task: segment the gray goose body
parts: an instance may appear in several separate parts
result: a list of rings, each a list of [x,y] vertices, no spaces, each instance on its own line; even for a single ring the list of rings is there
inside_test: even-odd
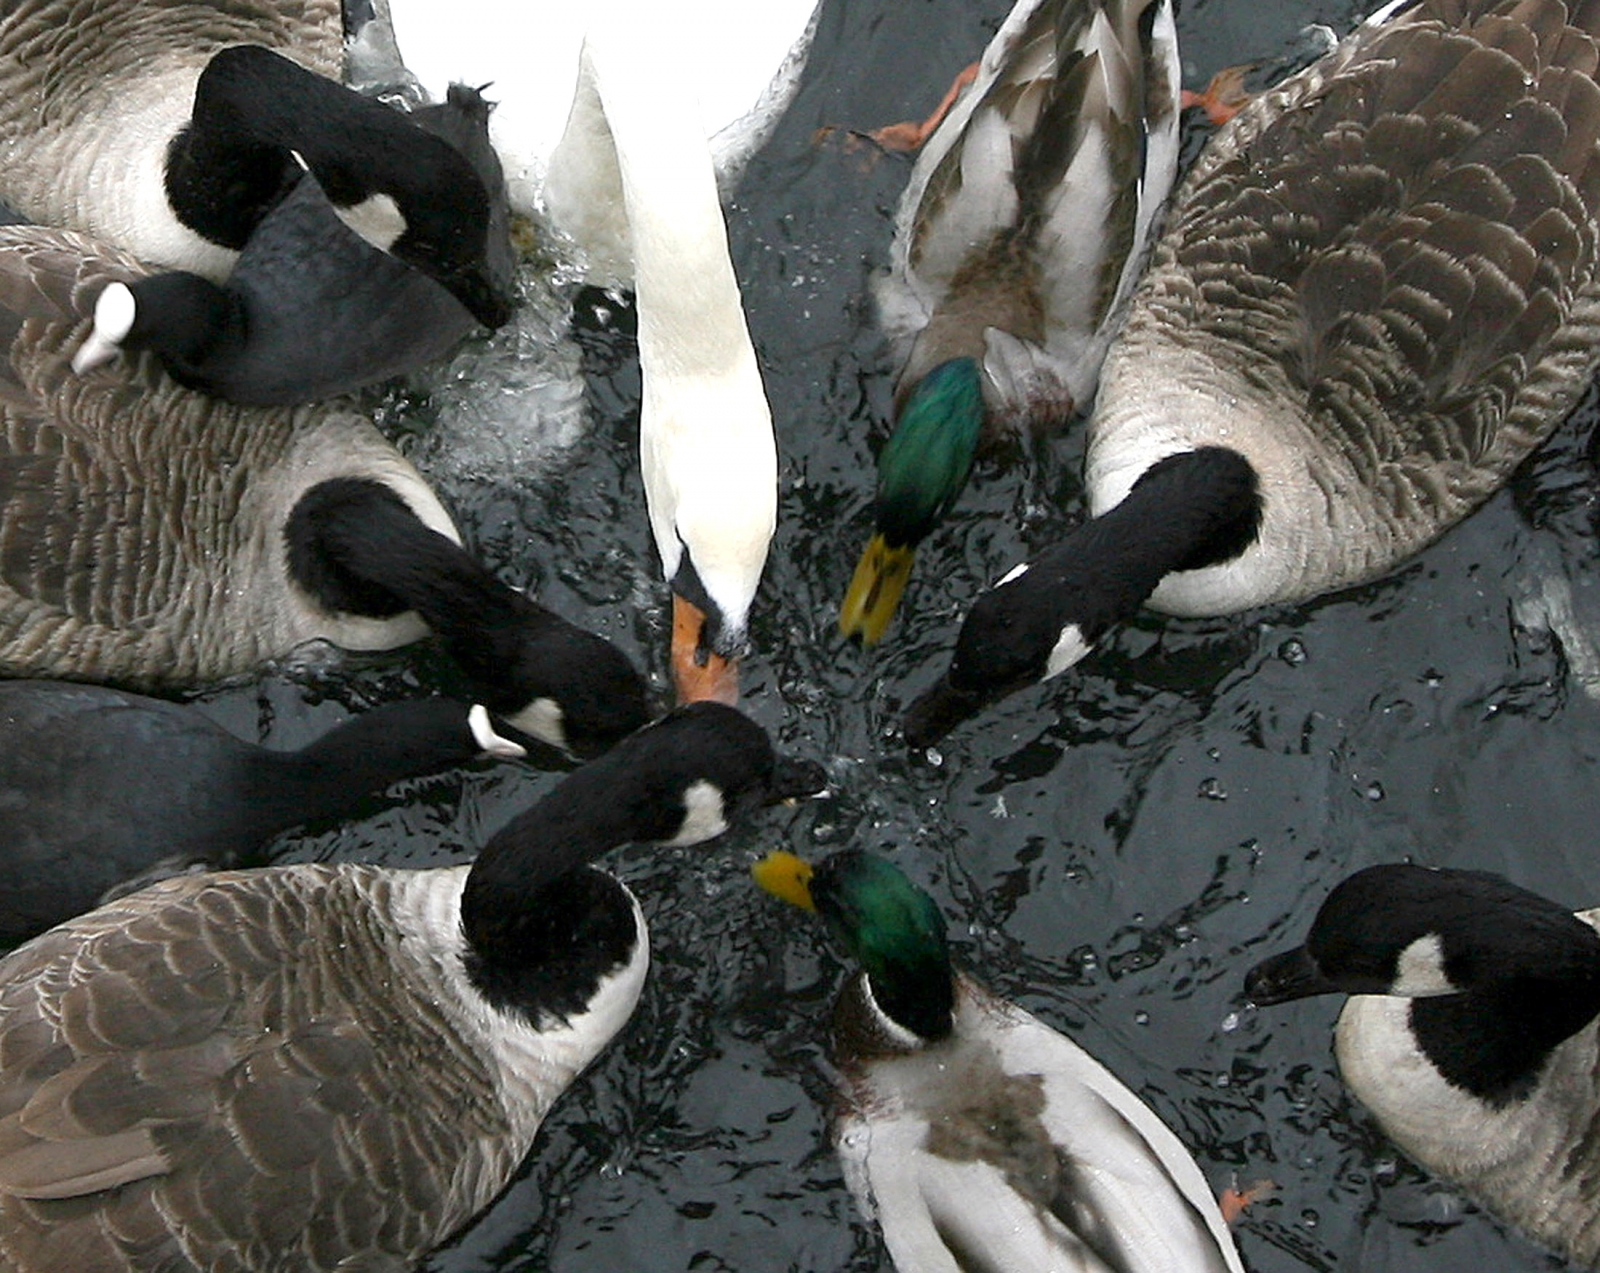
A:
[[[999,697],[1068,669],[1142,606],[1193,617],[1312,597],[1384,575],[1480,505],[1572,408],[1600,363],[1600,91],[1600,4],[1554,0],[1426,0],[1377,14],[1318,63],[1253,101],[1213,139],[1175,195],[1165,229],[1105,363],[1089,429],[1086,476],[1091,518],[985,592],[966,615],[947,674],[907,709],[905,737],[924,747]]]
[[[347,408],[240,408],[180,387],[164,375],[152,358],[125,359],[81,377],[70,371],[69,358],[87,330],[95,297],[107,282],[135,279],[144,271],[127,256],[71,232],[19,227],[0,231],[0,348],[8,351],[0,375],[0,674],[61,675],[147,687],[193,685],[246,673],[310,640],[324,639],[349,649],[386,649],[420,638],[426,629],[413,613],[383,620],[327,612],[292,582],[285,567],[281,530],[299,496],[319,482],[340,476],[377,477],[402,497],[424,523],[458,541],[451,518],[421,478],[368,421]]]
[[[259,223],[308,166],[355,231],[449,290],[480,322],[496,328],[507,320],[512,302],[511,267],[497,163],[488,171],[449,135],[343,86],[345,19],[339,0],[239,0],[217,5],[196,0],[10,0],[0,8],[0,196],[30,221],[79,229],[132,252],[143,262],[189,272],[220,284]],[[382,45],[370,14],[355,36],[368,55]]]
[[[319,75],[338,81],[344,68],[341,0],[243,0],[225,5],[200,3],[155,4],[142,0],[100,3],[95,0],[7,0],[0,14],[0,182],[8,202],[34,222],[75,227],[122,246],[151,263],[191,270],[220,282],[236,254],[177,226],[162,194],[167,142],[190,117],[196,82],[210,55],[230,45],[252,44],[274,49]]]
[[[0,849],[0,946],[9,947],[95,907],[108,892],[203,866],[213,870],[266,864],[272,839],[295,825],[348,817],[392,783],[466,764],[484,756],[518,757],[522,747],[495,734],[486,712],[443,697],[388,702],[343,722],[296,751],[268,748],[237,738],[191,706],[93,685],[22,678],[0,680],[0,810],[4,810]]]
[[[170,879],[48,932],[0,960],[0,1269],[7,1273],[400,1273],[493,1199],[523,1159],[549,1106],[629,1019],[649,965],[646,923],[630,891],[589,862],[622,843],[698,844],[760,805],[818,790],[821,768],[775,755],[763,729],[729,707],[701,702],[668,715],[573,774],[487,840],[472,865],[408,871],[361,865],[300,865]]]
[[[1383,574],[1478,506],[1573,407],[1600,361],[1600,266],[1595,215],[1600,207],[1600,92],[1595,82],[1600,5],[1549,0],[1431,0],[1350,36],[1333,54],[1254,101],[1210,143],[1176,195],[1168,224],[1106,366],[1092,428],[1087,471],[1093,513],[1105,512],[1160,457],[1210,444],[1235,449],[1258,471],[1263,518],[1255,545],[1223,564],[1167,576],[1148,603],[1173,614],[1210,614],[1317,595]]]
[[[464,1004],[459,931],[450,927],[467,869],[403,873],[373,867],[304,865],[284,869],[169,880],[44,935],[0,964],[0,1052],[7,1081],[0,1116],[0,1268],[10,1273],[138,1269],[238,1271],[335,1269],[353,1251],[387,1252],[371,1269],[404,1269],[490,1201],[524,1156],[547,1107],[589,1058],[557,1048],[517,1101],[501,1093],[491,1059],[514,1048],[496,1014]],[[643,964],[616,993],[637,996]],[[103,1096],[77,1093],[88,1080]]]
[[[112,681],[135,688],[193,686],[251,672],[315,639],[353,650],[395,649],[433,630],[470,679],[474,696],[514,728],[576,751],[599,751],[648,720],[643,680],[614,646],[550,613],[503,583],[462,549],[450,517],[418,474],[364,417],[341,405],[256,408],[231,405],[179,386],[148,356],[121,359],[80,376],[68,364],[87,330],[95,298],[108,282],[137,278],[141,268],[125,255],[70,231],[0,226],[0,675]]]

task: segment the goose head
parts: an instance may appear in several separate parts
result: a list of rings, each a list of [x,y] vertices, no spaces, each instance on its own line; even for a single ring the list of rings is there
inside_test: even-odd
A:
[[[1245,996],[1261,1007],[1334,992],[1352,996],[1345,1015],[1353,1022],[1380,1000],[1408,1002],[1402,1031],[1385,1039],[1384,1052],[1396,1044],[1421,1055],[1446,1082],[1494,1107],[1529,1094],[1550,1051],[1600,1014],[1600,933],[1572,912],[1539,895],[1486,872],[1387,863],[1358,871],[1336,886],[1320,908],[1303,945],[1259,963],[1245,978]],[[1341,1068],[1359,1096],[1376,1106],[1384,1104],[1385,1067],[1399,1058],[1367,1055],[1369,1048],[1345,1046],[1346,1018],[1341,1018]]]
[[[533,933],[543,932],[545,921],[527,901],[570,872],[619,844],[641,842],[683,847],[711,840],[760,806],[812,794],[826,783],[821,767],[812,762],[778,755],[763,728],[734,708],[710,701],[681,706],[574,772],[549,795],[502,830],[486,846],[471,870],[461,900],[462,925],[475,957],[470,965],[481,979],[486,968],[517,969],[516,949]],[[484,986],[493,999],[497,988]]]
[[[1083,525],[1030,562],[1017,566],[975,602],[962,624],[950,666],[942,678],[909,706],[903,724],[906,740],[914,747],[930,746],[958,724],[1011,693],[1056,675],[1075,665],[1116,625],[1130,618],[1168,574],[1207,567],[1235,559],[1257,540],[1262,507],[1258,475],[1248,460],[1229,448],[1204,447],[1160,459],[1144,472],[1121,503]]]
[[[287,570],[292,583],[325,613],[385,618],[413,610],[428,625],[473,687],[473,696],[513,729],[580,756],[596,755],[648,722],[649,712],[645,682],[622,652],[600,636],[578,627],[503,583],[454,540],[425,524],[401,495],[376,477],[341,477],[318,483],[299,497],[282,531]]]
[[[166,198],[180,221],[205,239],[236,251],[243,248],[259,222],[298,179],[300,163],[314,173],[337,209],[362,235],[445,286],[479,321],[494,329],[511,314],[511,257],[500,172],[486,141],[464,153],[457,145],[470,129],[486,134],[488,106],[468,89],[445,107],[461,118],[436,115],[417,120],[324,78],[261,46],[241,45],[222,49],[211,58],[197,81],[191,119],[169,147],[165,177]]]
[[[406,372],[444,354],[475,325],[473,316],[451,292],[424,273],[364,239],[343,220],[312,173],[305,172],[294,188],[262,219],[222,287],[201,275],[175,271],[108,285],[96,300],[93,327],[71,361],[79,374],[126,350],[151,350],[178,383],[245,405],[300,403],[352,391]]]

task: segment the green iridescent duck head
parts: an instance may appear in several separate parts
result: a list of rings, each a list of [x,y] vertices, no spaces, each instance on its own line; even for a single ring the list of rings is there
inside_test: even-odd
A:
[[[974,358],[961,357],[939,364],[918,382],[903,406],[895,430],[879,456],[874,535],[860,559],[840,610],[840,631],[871,646],[882,638],[908,581],[916,545],[934,529],[964,489],[976,453],[985,416],[981,370]]]
[[[895,1024],[924,1040],[944,1038],[952,1029],[954,982],[943,918],[935,902],[887,860],[855,849],[833,855],[814,867],[794,854],[781,851],[769,854],[751,869],[758,885],[775,896],[821,915],[833,934],[862,966],[876,1004]]]

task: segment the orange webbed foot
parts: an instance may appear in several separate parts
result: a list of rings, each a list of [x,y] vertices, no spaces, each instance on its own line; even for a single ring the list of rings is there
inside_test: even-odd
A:
[[[1221,125],[1229,120],[1250,101],[1253,95],[1244,88],[1244,78],[1256,68],[1254,62],[1226,68],[1216,73],[1203,91],[1198,93],[1184,89],[1181,95],[1182,108],[1196,106],[1202,108],[1213,125]]]
[[[963,90],[975,82],[980,64],[974,62],[965,67],[956,77],[933,112],[921,122],[908,121],[887,125],[866,134],[883,149],[898,152],[908,152],[918,150],[943,120]]]
[[[863,139],[872,143],[883,152],[908,153],[918,150],[943,120],[963,90],[975,81],[980,64],[974,62],[960,72],[932,113],[922,121],[902,121],[864,132],[825,126],[813,134],[813,144],[820,144],[837,132],[845,136],[845,149],[850,151]]]
[[[1242,1191],[1232,1186],[1224,1189],[1219,1199],[1219,1207],[1225,1223],[1232,1227],[1250,1205],[1267,1200],[1277,1191],[1277,1185],[1269,1179],[1263,1179],[1255,1182]]]

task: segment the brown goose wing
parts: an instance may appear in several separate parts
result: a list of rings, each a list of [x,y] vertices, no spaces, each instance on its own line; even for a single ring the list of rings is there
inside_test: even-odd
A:
[[[514,1163],[513,1151],[483,1153],[505,1131],[486,1070],[445,1020],[435,994],[416,994],[395,959],[399,942],[373,913],[384,889],[382,872],[307,867],[174,880],[123,900],[28,944],[0,963],[0,1267],[22,1273],[133,1268],[132,1252],[164,1252],[163,1259],[138,1268],[279,1268],[292,1252],[296,1267],[332,1270],[358,1252],[406,1262],[428,1250],[475,1211]]]
[[[252,602],[248,590],[228,587],[228,571],[242,553],[267,551],[251,541],[246,473],[268,468],[292,441],[294,426],[184,390],[166,378],[149,359],[124,359],[80,377],[69,368],[101,289],[109,282],[137,277],[140,268],[124,255],[70,231],[0,226],[0,672],[10,675],[75,675],[140,684],[183,684],[240,672],[281,650],[249,648],[262,625],[245,621]],[[227,657],[203,646],[208,617],[226,606],[240,616],[229,628]]]
[[[1570,21],[1558,0],[1423,4],[1381,26],[1363,29],[1328,69],[1284,90],[1299,96],[1294,109],[1269,119],[1283,102],[1271,94],[1182,190],[1158,269],[1173,263],[1192,277],[1195,287],[1180,339],[1236,350],[1242,377],[1303,404],[1324,437],[1368,482],[1379,483],[1386,469],[1410,471],[1409,489],[1436,492],[1441,505],[1481,498],[1561,416],[1587,382],[1597,330],[1597,204],[1600,200],[1600,88],[1595,85],[1597,6],[1577,6]]]

